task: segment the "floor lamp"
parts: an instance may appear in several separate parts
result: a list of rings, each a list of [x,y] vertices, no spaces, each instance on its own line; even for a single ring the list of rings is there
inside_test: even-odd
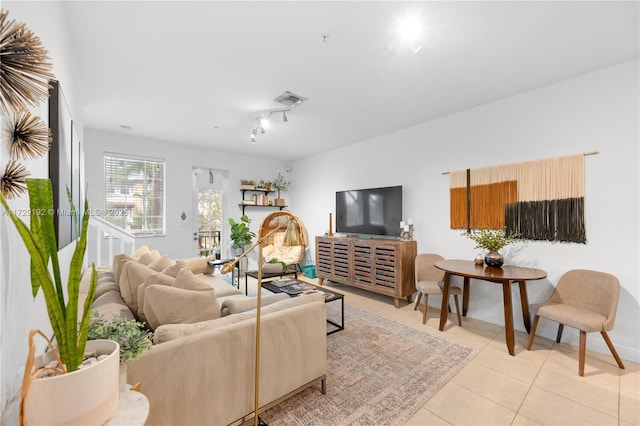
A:
[[[258,412],[259,406],[259,374],[260,340],[261,291],[262,289],[262,277],[263,257],[262,244],[266,239],[277,231],[282,229],[286,224],[286,229],[282,246],[297,246],[301,245],[300,231],[297,222],[291,220],[278,226],[255,243],[251,247],[238,257],[232,261],[225,263],[220,272],[226,274],[233,271],[235,265],[258,246],[258,260],[257,293],[256,324],[255,346],[254,389],[254,425],[258,426],[259,422]]]

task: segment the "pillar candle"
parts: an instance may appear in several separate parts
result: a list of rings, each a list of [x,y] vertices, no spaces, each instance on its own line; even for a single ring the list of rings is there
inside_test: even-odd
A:
[[[332,226],[332,213],[329,213],[329,230],[328,235],[331,236],[333,235]]]

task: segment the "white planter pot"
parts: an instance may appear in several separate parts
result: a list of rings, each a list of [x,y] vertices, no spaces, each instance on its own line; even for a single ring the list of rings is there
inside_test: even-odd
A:
[[[87,342],[85,351],[101,354],[109,354],[109,356],[95,364],[63,375],[33,380],[25,403],[25,418],[29,426],[44,425],[102,425],[110,419],[117,409],[119,394],[119,343],[109,340],[93,340]],[[55,358],[51,352],[35,358],[35,367],[39,368]]]

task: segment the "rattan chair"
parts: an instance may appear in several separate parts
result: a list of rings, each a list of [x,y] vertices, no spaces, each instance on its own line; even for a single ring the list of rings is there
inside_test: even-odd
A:
[[[565,324],[580,331],[578,372],[580,376],[584,375],[586,344],[586,333],[591,332],[600,332],[604,340],[620,368],[625,368],[606,331],[613,330],[619,297],[620,285],[617,278],[607,273],[587,270],[572,270],[565,273],[560,279],[551,297],[545,302],[531,305],[532,310],[535,314],[527,346],[527,351],[531,348],[540,316],[559,323],[556,341],[559,344]]]
[[[301,271],[299,263],[303,260],[308,245],[307,240],[307,236],[304,224],[299,217],[292,213],[287,211],[277,211],[266,216],[261,223],[258,232],[258,239],[265,238],[262,244],[265,259],[272,258],[276,258],[290,266],[292,265]],[[282,245],[287,226],[290,222],[297,227],[302,243],[300,246],[286,247]],[[268,236],[270,232],[280,227],[280,230]]]

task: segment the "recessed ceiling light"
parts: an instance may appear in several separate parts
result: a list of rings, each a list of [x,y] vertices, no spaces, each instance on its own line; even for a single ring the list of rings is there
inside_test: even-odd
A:
[[[421,43],[423,36],[423,25],[419,15],[409,15],[398,21],[396,29],[396,33],[398,38],[403,44],[408,45],[411,50],[416,54],[422,47]]]

